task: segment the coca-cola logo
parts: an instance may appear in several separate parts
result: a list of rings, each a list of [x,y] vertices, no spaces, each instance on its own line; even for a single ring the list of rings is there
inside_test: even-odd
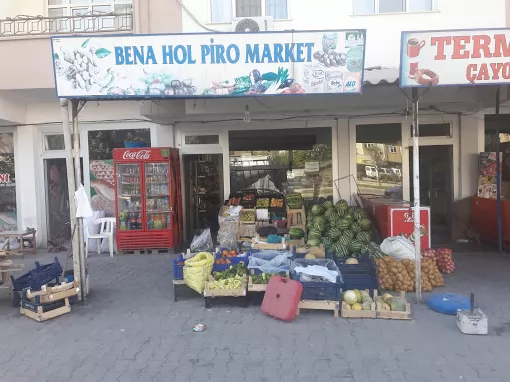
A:
[[[149,150],[145,150],[133,151],[128,150],[124,152],[123,157],[124,160],[146,160],[150,159],[150,152]]]

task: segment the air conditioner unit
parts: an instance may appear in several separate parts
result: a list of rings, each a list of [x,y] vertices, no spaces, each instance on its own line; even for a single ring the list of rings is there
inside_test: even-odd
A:
[[[270,31],[274,31],[273,24],[273,17],[249,17],[245,18],[236,18],[232,21],[233,31],[238,32],[249,32]]]

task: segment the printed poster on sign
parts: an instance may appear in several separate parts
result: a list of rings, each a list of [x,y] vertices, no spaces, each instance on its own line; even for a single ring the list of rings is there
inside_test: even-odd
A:
[[[456,86],[469,85],[485,85],[504,84],[510,82],[510,29],[479,29],[475,30],[407,31],[402,32],[401,36],[400,87]]]
[[[483,198],[488,198],[495,199],[497,196],[497,171],[496,152],[481,152],[479,155],[479,168],[478,189],[477,196]],[[500,153],[500,173],[502,169],[502,153]]]
[[[89,37],[77,36],[55,37],[51,38],[57,96],[69,98],[187,98],[322,94],[362,93],[366,30],[355,30],[344,30],[242,33],[212,33],[130,36],[109,36]]]

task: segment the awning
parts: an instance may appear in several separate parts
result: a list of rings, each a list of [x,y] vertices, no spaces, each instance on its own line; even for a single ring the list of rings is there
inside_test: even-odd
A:
[[[399,77],[399,68],[390,68],[378,66],[376,67],[371,67],[365,68],[364,73],[364,85],[387,85],[394,84],[398,83]]]

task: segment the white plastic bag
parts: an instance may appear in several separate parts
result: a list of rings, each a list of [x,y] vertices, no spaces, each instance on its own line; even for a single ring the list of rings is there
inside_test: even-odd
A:
[[[385,254],[394,258],[400,260],[406,259],[415,260],[415,251],[414,244],[409,240],[403,236],[399,236],[395,237],[389,237],[384,240],[380,245],[381,251]]]

